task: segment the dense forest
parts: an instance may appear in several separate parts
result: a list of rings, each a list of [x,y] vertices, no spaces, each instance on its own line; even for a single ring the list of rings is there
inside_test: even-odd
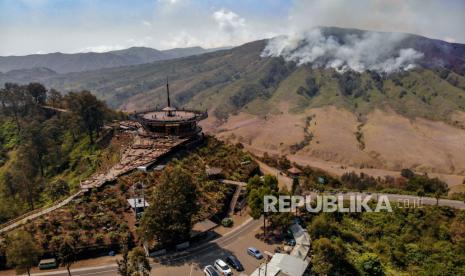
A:
[[[335,213],[329,213],[309,215],[304,219],[308,224],[308,229],[312,239],[312,271],[320,275],[465,275],[465,212],[456,210],[446,207],[424,207],[422,208],[394,208],[393,213],[353,213],[349,214]]]
[[[105,147],[105,137],[112,134],[103,130],[104,124],[121,115],[114,112],[107,108],[104,102],[100,101],[88,91],[73,92],[63,95],[54,89],[48,90],[40,83],[31,83],[27,85],[19,85],[7,82],[0,92],[0,224],[21,214],[52,202],[67,195],[75,189],[80,181],[98,169],[102,151]]]

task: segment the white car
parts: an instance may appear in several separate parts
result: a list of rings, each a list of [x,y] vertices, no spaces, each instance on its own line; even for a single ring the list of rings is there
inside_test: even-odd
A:
[[[219,275],[211,265],[207,265],[204,269],[204,272],[206,276],[219,276]]]
[[[230,268],[223,260],[219,259],[217,259],[214,264],[215,268],[221,273],[224,275],[232,275],[232,272]]]

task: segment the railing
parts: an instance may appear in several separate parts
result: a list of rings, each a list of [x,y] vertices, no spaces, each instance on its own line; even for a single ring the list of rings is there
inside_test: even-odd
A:
[[[208,112],[207,110],[203,111],[191,109],[178,109],[175,111],[191,112],[195,114],[195,117],[191,119],[181,120],[175,120],[169,122],[171,123],[182,122],[184,121],[195,120],[199,121],[208,118]],[[141,116],[142,115],[146,113],[153,112],[164,112],[163,110],[157,109],[145,109],[147,110],[138,111],[134,112],[134,113],[131,117],[136,120],[140,122],[147,122],[154,121],[165,122],[164,120],[150,119],[146,119]]]
[[[24,214],[1,225],[0,226],[0,233],[6,232],[22,225],[29,220],[35,219],[41,216],[49,213],[64,206],[83,192],[80,190],[74,194],[60,201],[55,202],[52,206],[44,206]]]

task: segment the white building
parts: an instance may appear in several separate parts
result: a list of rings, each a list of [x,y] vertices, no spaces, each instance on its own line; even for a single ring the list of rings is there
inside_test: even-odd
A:
[[[143,198],[131,198],[127,199],[128,202],[136,216],[138,216],[144,212],[145,208],[149,206],[149,203]]]
[[[310,237],[306,229],[302,228],[299,224],[295,223],[290,228],[296,243],[290,255],[278,253],[274,254],[271,260],[266,264],[261,264],[250,276],[302,276],[304,273],[309,263],[307,256],[310,249]]]
[[[251,274],[251,276],[302,276],[304,273],[309,263],[296,257],[287,254],[275,253],[272,258],[267,264],[264,263]]]

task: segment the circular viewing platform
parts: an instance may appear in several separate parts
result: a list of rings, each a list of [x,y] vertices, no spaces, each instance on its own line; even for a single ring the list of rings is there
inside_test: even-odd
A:
[[[149,135],[156,136],[176,136],[182,138],[193,136],[201,132],[201,128],[197,124],[197,122],[208,117],[207,111],[192,110],[184,109],[178,110],[172,107],[167,107],[161,110],[159,109],[149,110],[141,112],[137,112],[135,115],[136,120],[141,124]]]

